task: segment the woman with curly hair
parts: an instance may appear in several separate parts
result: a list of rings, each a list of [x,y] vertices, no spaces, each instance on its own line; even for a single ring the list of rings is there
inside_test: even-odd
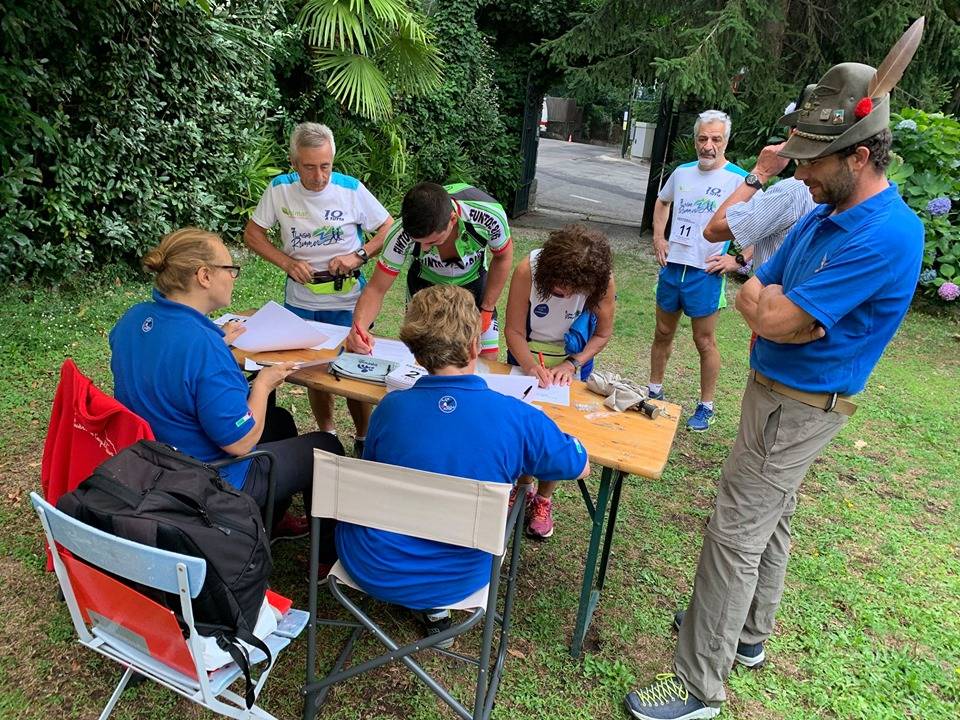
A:
[[[505,334],[508,350],[507,362],[522,368],[526,374],[537,377],[541,388],[554,384],[569,385],[576,374],[581,380],[589,377],[595,357],[609,342],[613,330],[615,295],[612,252],[605,235],[575,223],[552,232],[542,248],[535,250],[516,267],[510,285],[506,314]],[[555,482],[541,482],[536,495],[529,499],[526,516],[528,535],[537,538],[549,538],[553,532],[551,499]],[[532,492],[532,477],[524,476],[519,479],[517,488]]]

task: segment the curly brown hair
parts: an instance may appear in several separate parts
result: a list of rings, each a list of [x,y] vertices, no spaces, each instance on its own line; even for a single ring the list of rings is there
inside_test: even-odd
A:
[[[579,224],[572,224],[551,232],[538,257],[533,277],[533,283],[538,295],[546,300],[556,288],[561,287],[572,292],[587,295],[586,307],[595,311],[606,294],[613,269],[613,255],[606,236],[602,233]]]

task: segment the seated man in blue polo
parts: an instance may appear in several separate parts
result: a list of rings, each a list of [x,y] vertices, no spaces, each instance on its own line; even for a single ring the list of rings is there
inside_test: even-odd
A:
[[[578,440],[562,432],[553,421],[538,409],[489,389],[482,377],[473,374],[480,351],[481,322],[472,294],[457,285],[437,285],[422,290],[411,298],[399,336],[430,374],[419,379],[411,389],[388,394],[372,414],[363,459],[482,481],[513,483],[520,475],[531,475],[546,481],[583,478],[590,472],[588,455]],[[430,635],[450,625],[449,611],[433,610],[461,602],[484,588],[489,580],[490,556],[486,552],[340,522],[335,536],[340,562],[361,588],[379,599],[419,611]]]
[[[720,357],[715,338],[715,329],[719,310],[726,305],[724,293],[725,276],[708,272],[707,261],[710,257],[727,251],[728,242],[719,247],[704,239],[703,229],[724,200],[741,185],[747,172],[725,160],[725,150],[731,133],[731,120],[725,113],[711,109],[700,114],[693,128],[698,161],[682,165],[673,172],[661,190],[654,208],[653,229],[654,252],[661,267],[657,282],[655,335],[651,349],[649,392],[651,398],[662,400],[664,375],[681,315],[690,316],[694,341],[700,357],[700,396],[694,413],[687,423],[687,429],[704,432],[714,420],[714,395],[720,368]],[[672,214],[672,218],[669,239],[666,235],[667,221]]]

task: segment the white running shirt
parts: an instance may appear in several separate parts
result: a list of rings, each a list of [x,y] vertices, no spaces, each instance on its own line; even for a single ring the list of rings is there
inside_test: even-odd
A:
[[[326,271],[330,260],[334,257],[350,253],[363,246],[362,231],[375,232],[390,215],[379,201],[356,178],[333,172],[327,186],[320,192],[308,191],[300,182],[298,172],[275,177],[264,193],[252,217],[255,223],[266,230],[279,222],[284,252],[294,259],[307,261],[315,271]],[[350,292],[339,294],[317,294],[287,277],[286,286],[286,302],[296,307],[314,310],[353,310],[362,289],[358,282]]]
[[[727,243],[711,243],[703,237],[703,229],[724,200],[741,184],[748,173],[739,167],[729,162],[720,168],[708,171],[701,170],[695,161],[680,166],[670,176],[658,195],[659,200],[673,203],[667,262],[706,269],[706,258],[726,252]]]
[[[564,335],[585,307],[586,295],[579,293],[563,298],[551,294],[548,298],[544,299],[539,296],[533,279],[540,248],[530,252],[531,287],[529,302],[529,340],[544,342],[563,342]]]

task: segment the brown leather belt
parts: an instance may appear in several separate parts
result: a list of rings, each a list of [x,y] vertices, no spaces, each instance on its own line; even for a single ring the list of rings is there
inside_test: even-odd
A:
[[[835,412],[851,417],[857,409],[857,405],[850,401],[848,396],[844,396],[833,393],[812,393],[795,389],[767,377],[751,368],[750,377],[759,384],[777,393],[796,400],[809,406],[829,412]]]

